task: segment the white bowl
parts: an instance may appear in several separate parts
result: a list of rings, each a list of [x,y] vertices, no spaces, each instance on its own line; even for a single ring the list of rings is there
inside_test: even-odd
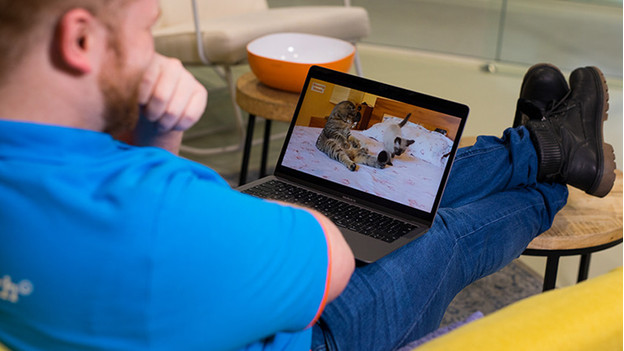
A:
[[[302,88],[309,69],[313,64],[336,70],[346,72],[350,69],[356,49],[351,43],[341,40],[322,36],[300,33],[278,33],[264,36],[252,41],[247,45],[248,59],[251,69],[261,82],[274,88],[296,92],[300,92]]]

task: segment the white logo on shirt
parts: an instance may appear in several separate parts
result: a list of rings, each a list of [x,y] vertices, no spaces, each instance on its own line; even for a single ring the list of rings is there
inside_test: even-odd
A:
[[[10,276],[6,275],[0,280],[0,299],[14,303],[17,303],[20,295],[23,296],[27,296],[31,294],[33,290],[33,284],[28,280],[23,280],[18,283],[13,283]]]

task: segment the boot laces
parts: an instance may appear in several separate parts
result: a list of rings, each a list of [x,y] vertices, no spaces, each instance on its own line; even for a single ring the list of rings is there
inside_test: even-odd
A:
[[[568,101],[568,98],[571,93],[570,89],[564,96],[563,98],[558,101],[551,101],[547,107],[542,117],[542,122],[548,118],[558,115],[567,113],[570,110],[576,107],[576,103],[573,101]]]

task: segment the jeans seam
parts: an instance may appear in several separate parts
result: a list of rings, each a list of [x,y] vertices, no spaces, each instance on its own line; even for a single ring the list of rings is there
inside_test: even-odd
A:
[[[543,203],[540,203],[542,202],[538,203],[534,203],[518,209],[512,211],[505,214],[501,217],[499,217],[482,225],[479,227],[468,232],[461,236],[458,236],[458,239],[463,239],[468,236],[474,234],[475,232],[480,230],[494,223],[497,223],[506,218],[518,212],[523,211],[527,209],[536,207],[537,204],[538,206]]]

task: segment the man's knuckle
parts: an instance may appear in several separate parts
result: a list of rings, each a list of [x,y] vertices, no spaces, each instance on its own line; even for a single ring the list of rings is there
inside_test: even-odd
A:
[[[172,58],[168,58],[169,63],[174,66],[179,67],[183,67],[183,65],[180,59],[171,57]]]

